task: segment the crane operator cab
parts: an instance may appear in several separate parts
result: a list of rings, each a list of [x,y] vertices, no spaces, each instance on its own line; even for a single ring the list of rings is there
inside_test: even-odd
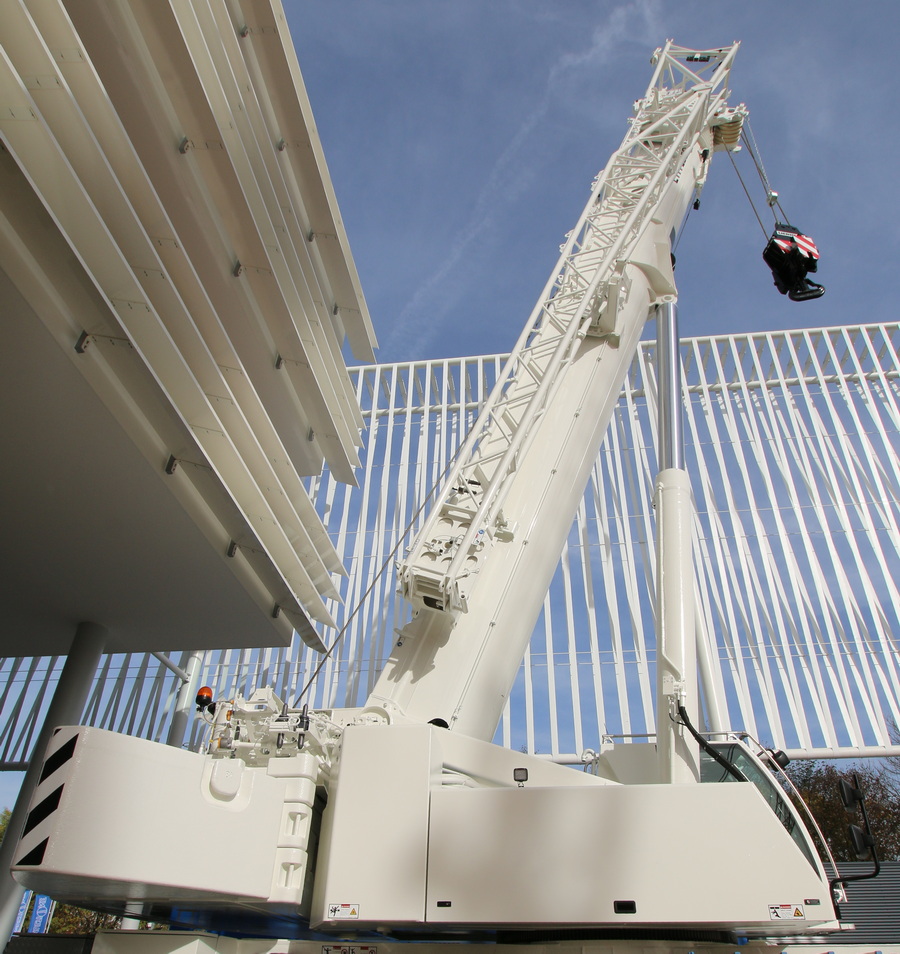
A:
[[[813,240],[789,224],[778,223],[763,252],[763,259],[772,271],[774,283],[781,294],[787,294],[792,301],[804,301],[819,298],[824,294],[826,288],[806,278],[808,273],[817,271],[819,252]]]

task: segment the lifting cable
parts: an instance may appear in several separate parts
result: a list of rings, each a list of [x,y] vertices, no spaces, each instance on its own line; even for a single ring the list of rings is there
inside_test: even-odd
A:
[[[343,626],[325,652],[306,683],[296,697],[293,707],[297,708],[301,700],[311,687],[323,667],[348,631],[351,623],[360,610],[396,555],[401,545],[428,504],[458,458],[454,455],[450,460],[442,473],[440,474],[418,509],[412,516],[366,590],[360,597],[356,604],[346,618]]]
[[[742,126],[741,137],[748,150],[756,168],[757,172],[766,194],[767,203],[772,210],[777,206],[784,222],[790,223],[779,201],[779,195],[771,186],[762,161],[762,157],[753,134],[749,119],[745,119]]]
[[[749,154],[766,195],[767,204],[771,210],[776,226],[779,221],[775,211],[776,206],[781,215],[781,220],[786,224],[790,223],[780,203],[777,192],[772,189],[762,161],[761,155],[752,132],[748,119],[745,118],[741,132],[741,139]],[[735,161],[733,152],[729,149],[727,153],[740,183],[763,233],[768,240],[769,234],[758,211],[748,188]]]
[[[730,149],[727,153],[754,214],[767,240],[769,235],[758,212],[748,189],[735,162],[733,154]]]

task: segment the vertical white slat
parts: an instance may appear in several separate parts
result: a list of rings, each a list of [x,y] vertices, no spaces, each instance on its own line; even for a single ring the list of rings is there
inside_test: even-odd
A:
[[[790,477],[789,456],[782,440],[779,424],[781,417],[774,398],[776,392],[783,401],[788,389],[787,381],[776,360],[769,335],[758,338],[759,347],[748,352],[751,369],[756,371],[755,381],[761,384],[766,378],[761,366],[763,351],[770,362],[769,378],[773,380],[772,385],[758,387],[751,398],[756,409],[755,420],[750,426],[750,444],[765,491],[756,498],[756,510],[765,505],[775,529],[775,533],[765,532],[765,582],[772,596],[771,623],[773,627],[772,665],[776,667],[778,679],[786,696],[790,720],[798,735],[797,744],[804,746],[811,744],[809,728],[800,701],[801,691],[792,662],[791,627],[785,624],[785,606],[791,615],[794,604],[785,599],[783,590],[784,566],[792,562],[780,548],[777,556],[773,545],[790,539],[783,520],[779,494],[774,485],[774,473],[782,473],[786,481],[790,501],[795,510],[800,504]],[[784,737],[776,741],[780,746],[788,743]],[[776,464],[774,472],[770,463]]]
[[[543,650],[546,658],[546,680],[547,686],[549,721],[550,749],[551,754],[555,755],[560,752],[559,743],[559,730],[557,708],[557,700],[555,670],[555,658],[553,640],[553,615],[549,592],[544,601],[544,608],[543,612],[544,622]]]
[[[389,612],[389,603],[393,588],[393,561],[386,562],[388,553],[396,546],[403,529],[398,523],[398,509],[395,497],[400,492],[397,480],[393,480],[394,468],[395,419],[398,369],[394,367],[386,374],[378,408],[378,412],[382,425],[380,429],[381,439],[378,451],[380,482],[379,510],[375,537],[372,542],[373,556],[378,566],[379,580],[370,597],[370,614],[367,618],[369,631],[366,637],[368,645],[367,651],[360,652],[358,666],[365,665],[364,692],[362,683],[352,705],[361,704],[374,683],[379,665],[392,638],[393,627]]]
[[[701,391],[698,397],[693,394],[691,387],[700,359],[696,341],[683,342],[682,353],[685,357],[682,378],[683,402],[685,407],[686,441],[691,449],[691,468],[699,474],[699,480],[694,481],[695,628],[699,654],[705,655],[707,675],[702,684],[707,715],[712,729],[727,728],[727,700],[722,672],[722,665],[709,603],[702,597],[708,590],[708,551],[703,546],[703,523],[698,508],[698,492],[700,487],[709,485],[709,475],[705,456],[702,452],[701,425],[697,408],[707,417],[712,412],[708,405],[708,394]]]
[[[737,387],[726,407],[726,427],[739,459],[739,486],[748,503],[743,509],[734,496],[734,521],[740,527],[735,543],[735,553],[741,576],[742,607],[745,614],[747,647],[760,685],[763,706],[771,737],[775,745],[785,745],[782,714],[776,702],[776,687],[768,661],[769,649],[766,637],[772,629],[766,594],[772,589],[760,579],[759,559],[754,552],[760,541],[765,541],[766,531],[759,514],[760,503],[755,489],[749,478],[751,458],[759,441],[749,409],[752,399],[743,366],[742,355],[732,353],[735,368]],[[749,429],[747,447],[741,442],[742,426]],[[733,353],[737,344],[730,342]],[[721,359],[718,355],[716,359],[721,369]],[[746,514],[747,524],[741,514]]]
[[[531,646],[530,645],[526,649],[523,665],[525,694],[525,707],[525,725],[526,751],[530,754],[535,754],[535,705]]]
[[[589,715],[590,725],[598,737],[607,731],[603,718],[605,706],[601,672],[601,656],[597,615],[598,609],[595,597],[594,573],[592,569],[591,548],[588,522],[585,514],[583,521],[579,519],[579,526],[582,530],[581,543],[583,556],[582,571],[583,597],[588,610],[586,614],[588,642],[588,655],[590,666],[592,694],[592,711]],[[595,512],[599,511],[598,501],[600,480],[598,463],[595,463],[588,488],[594,499]],[[583,501],[579,513],[584,514],[585,506]]]
[[[0,764],[18,761],[14,754],[19,736],[18,714],[25,696],[24,687],[28,687],[31,681],[27,677],[20,679],[18,674],[23,671],[24,657],[5,657],[0,662],[0,680],[3,686],[0,696]],[[30,664],[33,669],[41,665],[41,657],[31,657]],[[46,673],[42,681],[46,683]]]
[[[785,419],[796,436],[796,461],[813,507],[799,510],[797,515],[802,529],[802,539],[810,567],[816,603],[826,611],[822,616],[829,651],[821,656],[823,668],[831,681],[837,707],[852,745],[859,745],[860,731],[858,720],[849,702],[851,695],[843,649],[846,638],[842,616],[835,602],[835,597],[848,595],[842,563],[833,546],[829,544],[828,528],[829,524],[827,510],[817,478],[821,471],[810,453],[816,442],[816,435],[825,429],[815,401],[810,400],[807,382],[802,379],[800,387],[807,390],[808,412],[813,425],[810,429],[801,415],[794,415]],[[818,378],[823,381],[823,370],[813,342],[805,334],[803,338],[808,350],[808,360]],[[824,545],[825,566],[816,548],[813,536],[815,532]],[[831,738],[836,738],[832,707],[827,709]],[[826,493],[832,496],[833,474],[829,475],[825,473]],[[839,507],[834,511],[845,529],[849,529]],[[794,342],[788,338],[786,347],[794,353]],[[810,521],[814,516],[819,526],[811,526]]]
[[[613,512],[609,507],[605,492],[601,489],[598,498],[602,545],[600,552],[601,577],[603,588],[605,615],[600,627],[609,632],[610,660],[615,676],[616,698],[616,711],[611,726],[608,712],[602,723],[604,731],[608,732],[617,728],[623,734],[630,734],[633,728],[625,662],[626,654],[623,626],[623,614],[619,609],[616,582],[616,554],[611,542],[609,532],[613,519]],[[636,616],[640,621],[640,603],[635,587],[630,594],[633,598],[628,600],[629,617],[633,627]],[[627,507],[626,496],[621,487],[621,474],[618,474],[619,484],[614,489],[619,491],[617,498],[620,507]],[[616,450],[618,444],[618,434],[615,429],[606,436]]]
[[[860,621],[853,627],[863,684],[868,688],[876,679],[890,698],[890,677],[883,664],[893,654],[884,655],[885,636],[896,626],[900,596],[896,583],[886,570],[887,564],[883,551],[876,547],[877,531],[882,528],[888,536],[890,546],[896,551],[900,546],[900,539],[887,491],[876,469],[869,466],[874,450],[859,413],[859,404],[871,404],[871,394],[861,360],[860,344],[869,340],[861,335],[856,335],[855,348],[849,330],[841,329],[849,375],[842,393],[851,421],[850,427],[840,425],[844,419],[835,420],[836,439],[828,442],[823,449],[826,457],[837,457],[837,445],[852,485],[853,502],[863,521],[864,532],[847,535],[854,558],[858,577],[863,590],[863,599],[857,609]],[[891,744],[890,731],[882,710],[873,699],[864,701],[870,726],[875,729],[877,744]],[[863,444],[864,454],[856,453],[851,435]],[[891,610],[880,601],[879,590],[886,593]],[[890,667],[896,676],[897,661],[895,657]],[[837,412],[832,403],[830,409],[837,419]],[[866,618],[862,614],[863,607],[867,607]],[[867,544],[865,555],[860,549]]]
[[[792,543],[792,538],[783,522],[779,522],[780,534],[780,551],[785,564],[783,573],[776,577],[777,593],[794,636],[798,652],[798,664],[805,675],[807,687],[811,685],[812,712],[806,710],[805,717],[815,714],[821,732],[830,737],[833,731],[825,700],[826,694],[820,671],[816,663],[818,641],[812,632],[816,614],[812,613],[808,590],[802,583],[804,574],[799,565]],[[786,491],[788,510],[797,518],[801,511],[803,495],[792,475],[795,455],[788,453],[781,434],[784,429],[784,413],[779,411],[776,418],[778,425],[774,430],[781,452],[775,457],[776,471],[781,474]],[[791,372],[784,367],[777,348],[772,346],[768,377],[776,376],[780,381],[786,382]],[[784,496],[770,487],[773,511],[779,520]],[[801,541],[808,556],[810,536],[804,534]],[[807,744],[802,730],[799,739],[800,744]],[[764,467],[764,476],[768,479],[769,469]],[[796,640],[797,634],[802,636],[802,644]],[[784,382],[781,389],[787,389]]]
[[[581,752],[584,748],[578,665],[578,651],[576,637],[576,626],[570,558],[571,550],[568,545],[564,548],[561,563],[565,613],[566,653],[565,653],[567,676],[567,695],[572,714],[571,734],[574,738],[574,752]],[[581,535],[579,526],[579,538]]]
[[[708,539],[712,546],[712,559],[706,562],[713,585],[707,596],[718,608],[719,627],[726,650],[730,654],[733,691],[738,712],[737,721],[755,736],[759,736],[754,705],[754,697],[739,634],[746,624],[740,599],[741,585],[734,572],[734,563],[727,540],[739,536],[734,524],[734,513],[737,508],[731,493],[731,479],[724,452],[729,443],[720,436],[719,420],[724,418],[728,400],[726,385],[733,383],[718,361],[718,344],[710,341],[709,356],[715,363],[713,381],[720,381],[723,387],[717,391],[714,404],[707,363],[698,364],[699,385],[709,408],[716,407],[718,414],[709,414],[707,419],[711,437],[712,460],[701,474],[702,482],[700,488],[694,487],[695,500],[701,490],[710,525]],[[717,503],[717,492],[719,488],[726,503],[723,509]],[[725,528],[730,525],[731,533]]]
[[[847,503],[840,492],[843,484],[842,475],[851,484],[854,498],[854,511],[863,518],[864,530],[871,531],[872,521],[858,484],[850,473],[839,474],[838,469],[843,462],[839,449],[827,437],[827,430],[823,418],[816,413],[817,426],[813,431],[822,450],[818,454],[818,468],[824,477],[824,484],[833,502],[833,510],[840,523],[844,537],[865,589],[869,575],[856,542],[856,536],[850,524]],[[846,575],[847,564],[838,553],[829,533],[823,537],[833,570],[836,572],[843,603],[850,611],[844,614],[853,646],[860,646],[862,635],[856,620],[862,615]],[[856,683],[862,705],[871,724],[876,720],[864,686],[868,679],[868,653],[863,646],[861,652],[844,655],[845,669],[849,669],[849,675]],[[840,435],[843,426],[836,408],[830,388],[824,388],[822,397],[825,409]],[[823,335],[826,353],[838,368],[840,363],[830,334]],[[856,716],[853,724],[859,739],[856,744],[862,744],[862,729],[857,718],[860,714],[855,706],[846,708]],[[860,663],[864,672],[857,671]]]

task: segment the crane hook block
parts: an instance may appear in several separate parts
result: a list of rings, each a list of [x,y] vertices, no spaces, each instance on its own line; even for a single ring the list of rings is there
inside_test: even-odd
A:
[[[792,301],[805,301],[821,297],[825,291],[824,287],[806,278],[808,273],[817,271],[819,253],[814,241],[789,224],[778,223],[763,252],[763,259],[771,270],[775,285],[781,294],[787,294]]]

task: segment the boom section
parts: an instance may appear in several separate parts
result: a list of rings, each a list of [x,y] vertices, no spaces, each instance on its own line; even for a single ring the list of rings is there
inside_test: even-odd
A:
[[[480,415],[458,455],[432,511],[398,570],[399,591],[415,608],[465,614],[482,567],[495,542],[512,539],[519,528],[503,508],[514,477],[586,336],[600,337],[616,348],[626,331],[622,323],[631,317],[623,306],[630,293],[629,262],[641,268],[658,300],[672,300],[675,290],[670,255],[670,231],[680,224],[688,201],[699,193],[706,179],[709,157],[715,148],[734,148],[744,109],[727,110],[728,75],[739,45],[704,52],[680,48],[670,41],[651,58],[656,68],[644,98],[637,101],[626,137],[592,185],[592,193],[574,229],[567,236],[559,260]],[[644,323],[648,310],[640,309],[633,319]],[[559,518],[571,522],[572,513]]]

